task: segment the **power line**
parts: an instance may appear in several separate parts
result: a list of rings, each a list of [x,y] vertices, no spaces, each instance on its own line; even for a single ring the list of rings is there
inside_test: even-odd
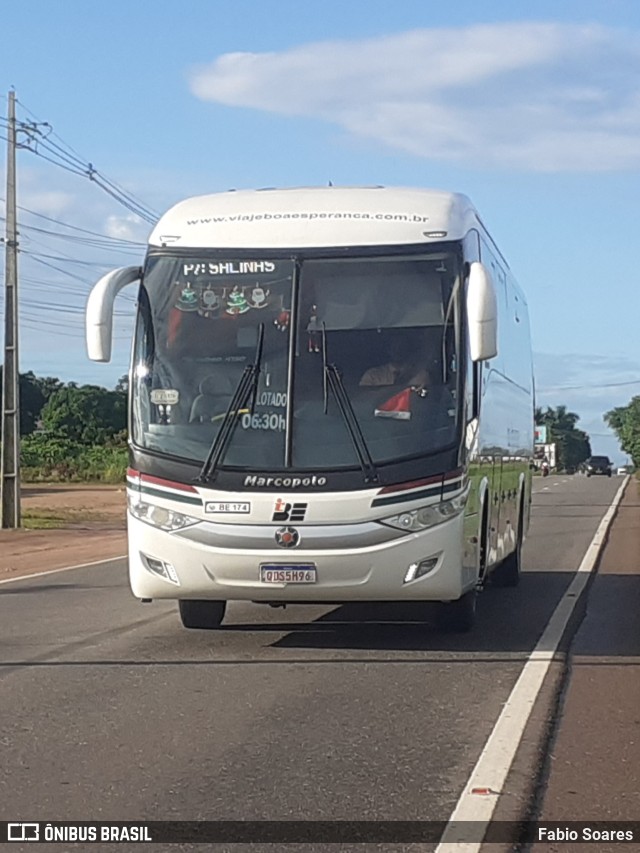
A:
[[[37,156],[74,174],[88,178],[94,182],[121,204],[144,220],[152,223],[158,218],[156,214],[100,172],[90,163],[85,161],[70,148],[66,146],[73,153],[69,154],[63,147],[49,140],[52,128],[48,122],[21,122],[18,130],[25,135],[27,141],[19,143],[18,147],[28,150]]]
[[[131,241],[124,238],[116,238],[97,232],[64,222],[55,218],[39,213],[18,205],[17,209],[31,215],[62,226],[69,229],[93,236],[101,238],[108,241],[112,241],[126,244],[137,247],[145,247],[146,243],[135,241]],[[4,202],[4,198],[0,198],[0,202]]]
[[[83,284],[87,284],[86,280],[75,274],[60,268],[53,264],[36,256],[31,255],[31,259],[35,262],[55,270],[65,275],[75,279],[83,283]]]
[[[598,390],[608,388],[621,387],[633,385],[640,385],[640,379],[628,381],[611,383],[605,383],[597,385],[592,385],[588,384],[582,385],[564,386],[560,386],[545,388],[537,388],[536,393],[546,393],[569,390],[585,390],[589,389]]]
[[[46,292],[48,296],[63,294],[64,295],[75,295],[86,298],[88,295],[88,283],[65,282],[63,283],[54,279],[46,279],[36,278],[29,276],[21,276],[21,282],[31,285],[26,291],[30,294],[36,291],[42,291]],[[123,300],[132,304],[136,304],[137,299],[130,294],[120,293],[117,300]]]
[[[89,178],[111,197],[139,218],[152,223],[159,217],[141,202],[97,169],[56,134],[49,122],[40,122],[34,114],[11,93],[13,113],[8,120],[0,119],[0,124],[10,132],[7,141],[13,134],[13,152],[17,147],[29,150],[47,161],[75,174]],[[75,233],[65,234],[21,223],[21,229],[31,233],[61,239],[95,249],[132,252],[144,247],[143,243],[110,236],[73,225],[26,208],[20,207],[21,211]],[[76,281],[82,286],[90,284],[80,276],[56,264],[62,264],[67,267],[71,264],[95,268],[107,268],[111,264],[84,260],[59,254],[30,250],[23,247],[21,252],[33,261]],[[77,306],[57,305],[27,299],[20,301],[27,307],[64,314],[70,317],[83,312]],[[54,330],[59,329],[66,333],[71,331],[68,324],[57,324],[38,315],[34,317],[25,312],[26,328],[32,328],[31,323]],[[20,121],[16,119],[14,107],[17,102],[35,121]],[[135,299],[128,295],[123,295],[123,301],[135,304]],[[127,312],[116,312],[117,317],[127,317]],[[38,243],[32,236],[28,242]],[[65,285],[65,289],[71,289],[71,285]],[[78,293],[78,284],[74,289]]]
[[[113,265],[111,260],[101,262],[84,260],[65,253],[52,254],[48,251],[40,251],[26,248],[22,245],[21,254],[67,277],[72,278],[80,284],[74,287],[68,283],[62,285],[65,292],[75,292],[81,295],[86,295],[90,282],[70,271],[67,265],[77,265],[100,269],[109,269]],[[23,209],[30,214],[70,229],[77,230],[82,234],[64,234],[35,226],[21,225],[21,231],[32,232],[47,239],[66,239],[92,249],[99,248],[106,251],[126,252],[131,253],[135,250],[130,247],[143,244],[136,244],[132,241],[122,241],[122,247],[118,238],[112,238],[100,234],[97,240],[86,238],[84,234],[98,234],[41,214],[27,209]],[[23,281],[42,285],[50,289],[56,286],[55,282],[23,277]],[[28,244],[48,249],[48,244],[34,236],[27,236]],[[121,300],[135,305],[136,299],[129,294],[121,294]],[[63,267],[51,262],[56,260]]]
[[[26,254],[35,262],[53,270],[63,275],[73,279],[86,287],[91,287],[90,283],[80,276],[53,264],[46,260],[44,260],[36,255],[27,252]],[[119,294],[118,299],[135,304],[137,300],[129,294]],[[77,284],[74,291],[83,295],[87,295],[87,291],[78,291]],[[46,283],[53,287],[53,283],[46,282]],[[64,284],[65,289],[71,286]]]
[[[33,117],[34,121],[16,122],[16,131],[25,137],[16,145],[69,172],[89,179],[115,200],[141,219],[151,224],[155,223],[159,217],[157,213],[149,208],[132,194],[125,190],[97,169],[56,134],[50,123],[41,121],[22,103],[18,102],[23,109]],[[0,120],[0,126],[8,127],[6,120]],[[53,140],[58,139],[61,144]]]
[[[19,222],[19,230],[22,235],[25,232],[32,232],[57,239],[65,240],[72,243],[88,247],[94,249],[100,249],[106,251],[133,254],[139,255],[140,251],[139,247],[143,247],[145,243],[136,244],[132,241],[120,240],[117,238],[99,238],[89,237],[73,234],[65,234],[61,232],[48,229],[38,228],[37,226],[29,225]],[[0,217],[0,222],[5,222],[4,217]]]
[[[51,255],[46,253],[38,252],[22,249],[21,253],[29,256],[35,259],[46,259],[61,262],[71,263],[83,266],[98,268],[104,268],[108,269],[112,266],[107,262],[88,261],[70,257],[69,256]]]
[[[53,304],[49,302],[44,302],[31,299],[21,298],[21,305],[47,311],[77,315],[85,317],[85,308],[77,305],[70,305],[62,303]],[[113,317],[132,317],[132,311],[113,311]]]

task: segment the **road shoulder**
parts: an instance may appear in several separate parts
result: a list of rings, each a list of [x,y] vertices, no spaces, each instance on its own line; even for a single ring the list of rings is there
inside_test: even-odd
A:
[[[126,532],[118,530],[105,531],[83,530],[2,530],[0,534],[0,581],[29,575],[35,573],[94,562],[110,558],[125,556],[127,547]]]
[[[37,529],[0,530],[0,581],[71,566],[79,565],[125,555],[127,550],[126,531],[126,494],[123,487],[113,486],[76,484],[47,484],[23,484],[21,499],[22,516],[26,526],[49,528]]]
[[[548,756],[544,792],[539,808],[538,821],[632,821],[640,812],[640,490],[638,481],[630,480],[603,552],[597,574],[589,591],[585,617],[571,646],[568,663],[569,670],[554,736]],[[584,845],[563,843],[535,844],[532,851],[560,851]],[[608,844],[599,844],[599,851],[609,850]]]

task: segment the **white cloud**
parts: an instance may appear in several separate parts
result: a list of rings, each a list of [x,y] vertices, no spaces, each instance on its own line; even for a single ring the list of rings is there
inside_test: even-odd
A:
[[[145,242],[149,229],[149,225],[138,216],[134,214],[124,215],[108,215],[104,227],[107,236],[118,239]]]
[[[196,97],[231,106],[249,107],[289,116],[301,116],[324,119],[351,133],[421,157],[465,164],[481,160],[485,165],[539,171],[600,171],[636,168],[640,165],[640,35],[594,25],[547,23],[503,23],[444,29],[423,29],[375,39],[313,43],[281,52],[224,54],[208,65],[191,70],[190,87]]]
[[[20,201],[22,206],[48,216],[58,216],[64,213],[73,207],[75,199],[72,195],[61,191],[37,191],[31,190],[21,196]]]
[[[23,166],[18,173],[17,192],[17,203],[20,208],[30,210],[49,217],[58,217],[74,208],[76,201],[76,196],[75,192],[60,185],[59,182],[45,181],[41,170]],[[47,189],[43,188],[43,183],[47,183]],[[52,186],[56,182],[59,186]],[[4,173],[0,176],[4,179]]]

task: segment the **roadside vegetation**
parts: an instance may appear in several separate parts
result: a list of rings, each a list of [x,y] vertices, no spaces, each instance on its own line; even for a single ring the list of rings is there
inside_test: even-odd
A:
[[[588,434],[576,427],[580,418],[576,413],[568,411],[566,406],[561,405],[556,408],[548,407],[544,410],[538,407],[535,412],[535,422],[537,426],[547,426],[547,442],[556,444],[556,470],[572,473],[578,470],[581,464],[591,456],[591,448]]]
[[[640,396],[634,396],[627,406],[615,408],[605,414],[604,419],[608,426],[614,431],[620,443],[622,450],[629,455],[636,471],[640,470]]]
[[[123,377],[113,390],[93,385],[79,385],[73,382],[65,383],[53,377],[37,377],[32,371],[20,375],[20,389],[21,473],[24,482],[85,482],[122,483],[126,477],[127,459],[126,431],[127,419],[127,377]]]

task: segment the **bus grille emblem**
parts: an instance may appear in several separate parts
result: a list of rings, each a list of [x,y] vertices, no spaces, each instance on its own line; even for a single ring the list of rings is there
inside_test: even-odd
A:
[[[275,533],[275,539],[278,546],[285,548],[292,548],[297,546],[300,540],[300,536],[297,530],[292,527],[284,527],[278,529]]]
[[[279,498],[275,503],[272,521],[287,522],[299,522],[304,521],[308,503],[289,503]]]

